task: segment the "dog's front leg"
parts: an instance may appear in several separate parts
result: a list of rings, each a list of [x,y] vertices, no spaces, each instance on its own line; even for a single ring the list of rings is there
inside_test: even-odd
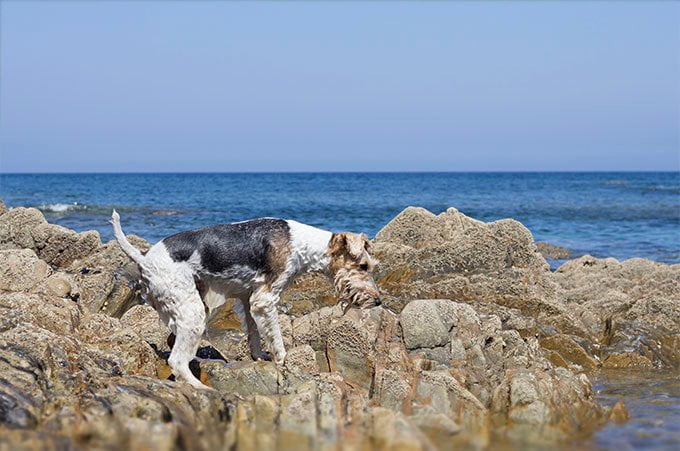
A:
[[[273,354],[274,359],[277,364],[283,364],[286,353],[280,328],[276,306],[279,300],[279,296],[264,286],[255,290],[250,299],[250,312],[256,324],[261,337],[267,341],[270,350]]]
[[[261,343],[261,339],[257,325],[250,311],[250,301],[248,297],[240,299],[241,305],[241,311],[237,311],[243,327],[247,332],[247,336],[251,357],[255,360],[272,360],[271,356],[266,352],[262,350]]]

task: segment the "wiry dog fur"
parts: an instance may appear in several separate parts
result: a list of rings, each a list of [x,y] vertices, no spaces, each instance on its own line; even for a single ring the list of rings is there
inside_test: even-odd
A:
[[[278,364],[282,363],[286,354],[281,334],[276,306],[283,292],[298,275],[308,272],[322,272],[331,280],[338,294],[338,300],[352,307],[365,308],[380,304],[379,293],[371,274],[376,262],[369,252],[370,245],[365,235],[346,232],[336,234],[294,221],[271,218],[264,218],[184,232],[165,238],[156,244],[144,255],[127,241],[121,227],[119,215],[113,211],[112,222],[115,236],[124,252],[139,265],[146,290],[146,299],[154,307],[176,337],[168,362],[176,376],[199,388],[206,387],[189,371],[189,363],[194,356],[208,320],[213,313],[226,303],[227,297],[241,300],[241,316],[247,333],[251,354],[254,359],[269,359],[268,355],[262,351],[260,337],[265,339]]]

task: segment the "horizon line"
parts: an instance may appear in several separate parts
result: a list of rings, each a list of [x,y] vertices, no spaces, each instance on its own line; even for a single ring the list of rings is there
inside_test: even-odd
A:
[[[547,174],[568,173],[680,173],[680,168],[672,170],[618,170],[614,169],[608,170],[477,170],[455,171],[431,171],[427,170],[417,171],[379,171],[327,171],[323,170],[315,171],[124,171],[109,172],[105,171],[72,171],[64,172],[60,171],[50,172],[35,171],[7,172],[0,172],[0,176],[11,175],[157,175],[162,174],[175,175],[179,174],[194,175],[244,175],[267,174],[468,174],[472,173],[487,174],[538,174],[543,173]]]

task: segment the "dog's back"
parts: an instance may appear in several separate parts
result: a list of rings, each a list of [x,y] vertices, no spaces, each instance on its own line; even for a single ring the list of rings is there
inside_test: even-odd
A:
[[[278,272],[280,264],[272,255],[280,252],[281,244],[290,242],[290,229],[287,221],[274,218],[261,218],[248,221],[211,226],[195,230],[183,232],[167,237],[161,241],[171,258],[176,262],[188,262],[198,276],[231,277],[237,272],[267,273]]]

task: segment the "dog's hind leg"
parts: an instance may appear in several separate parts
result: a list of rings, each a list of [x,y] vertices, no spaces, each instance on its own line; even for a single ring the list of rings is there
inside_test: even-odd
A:
[[[271,360],[271,356],[266,352],[262,350],[261,338],[258,329],[257,325],[251,313],[249,299],[247,298],[240,298],[240,311],[237,311],[238,315],[241,320],[243,328],[246,330],[251,357],[255,360]]]
[[[171,301],[176,308],[174,322],[175,341],[168,362],[176,378],[182,379],[196,388],[208,388],[197,379],[191,372],[189,366],[190,361],[194,358],[201,338],[205,329],[206,315],[205,308],[197,289],[192,291],[187,290],[181,295],[173,293]]]
[[[250,312],[260,334],[267,342],[277,364],[283,364],[286,353],[281,332],[276,305],[278,304],[279,297],[268,289],[265,285],[254,290],[249,301]]]

